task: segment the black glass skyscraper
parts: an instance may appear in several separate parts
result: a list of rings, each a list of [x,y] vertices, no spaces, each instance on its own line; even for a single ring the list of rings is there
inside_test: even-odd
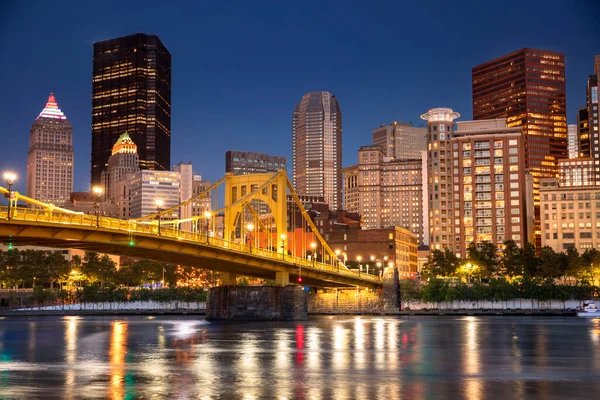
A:
[[[138,148],[141,169],[170,170],[171,102],[171,55],[157,36],[140,33],[124,37],[94,43],[93,73],[91,178],[92,184],[100,184],[102,170],[106,167],[114,144],[120,135],[127,132]]]

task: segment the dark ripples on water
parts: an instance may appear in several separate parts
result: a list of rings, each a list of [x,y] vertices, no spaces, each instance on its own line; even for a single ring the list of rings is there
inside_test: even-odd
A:
[[[208,323],[198,318],[149,317],[116,318],[86,317],[0,319],[0,398],[63,398],[67,399],[94,398],[130,399],[136,398],[359,399],[600,399],[600,319],[513,317],[402,318],[353,317],[315,317],[306,322]]]

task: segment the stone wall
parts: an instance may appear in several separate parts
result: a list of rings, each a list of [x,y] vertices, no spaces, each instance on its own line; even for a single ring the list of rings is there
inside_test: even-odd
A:
[[[380,314],[384,312],[383,292],[380,290],[375,291],[371,289],[312,289],[308,298],[308,312],[312,314],[336,314],[340,313],[357,314],[374,314],[372,313]]]
[[[206,319],[211,320],[307,320],[307,294],[301,286],[284,286],[286,287],[254,286],[222,286],[209,289],[206,307]]]

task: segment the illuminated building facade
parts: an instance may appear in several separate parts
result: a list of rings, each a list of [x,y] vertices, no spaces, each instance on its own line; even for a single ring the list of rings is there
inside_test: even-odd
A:
[[[542,246],[549,246],[559,253],[572,247],[582,252],[591,248],[600,249],[600,190],[597,186],[560,188],[555,178],[541,180],[541,199],[542,227]]]
[[[568,142],[568,158],[571,159],[579,157],[578,135],[577,132],[577,124],[568,124],[567,128]]]
[[[133,35],[94,43],[92,105],[92,133],[91,178],[92,184],[101,184],[101,172],[108,166],[108,160],[111,155],[113,145],[123,132],[128,132],[132,140],[138,147],[140,169],[169,170],[170,166],[171,106],[171,55],[156,35],[147,35],[140,33]]]
[[[539,234],[539,179],[546,177],[556,177],[558,173],[558,160],[567,157],[566,91],[565,86],[565,71],[564,54],[525,48],[477,66],[472,69],[473,112],[473,120],[506,118],[508,127],[521,127],[526,141],[526,169],[532,175],[534,184],[534,202],[536,210],[536,234]]]
[[[292,126],[292,179],[294,188],[299,195],[318,196],[323,196],[333,211],[341,208],[342,196],[341,168],[342,164],[342,115],[337,99],[330,92],[312,92],[303,96],[301,102],[296,105],[293,115]]]
[[[449,108],[434,108],[421,115],[422,119],[427,121],[427,183],[429,219],[429,225],[430,233],[429,238],[430,248],[442,250],[446,248],[456,252],[460,252],[460,243],[455,244],[454,227],[454,206],[452,172],[452,150],[450,142],[454,134],[454,120],[461,116]]]
[[[427,143],[426,138],[427,129],[422,127],[414,127],[412,123],[400,122],[394,122],[388,125],[380,127],[372,131],[372,140],[373,146],[380,146],[386,157],[392,157],[398,160],[403,159],[416,159],[421,158],[422,152],[426,150]]]
[[[73,190],[73,165],[74,153],[72,143],[72,126],[57,104],[54,94],[51,93],[45,106],[32,125],[30,132],[30,141],[27,159],[27,196],[43,202],[59,205],[63,205],[69,202],[70,195]]]
[[[107,168],[103,170],[101,176],[104,189],[103,193],[107,200],[115,200],[119,194],[116,189],[116,182],[124,179],[127,173],[134,173],[139,171],[139,157],[137,151],[137,147],[126,132],[118,138],[113,147],[111,156],[108,158]]]
[[[525,171],[525,144],[523,135],[519,127],[508,128],[504,119],[457,122],[455,134],[451,141],[452,151],[454,198],[454,231],[455,253],[466,257],[466,249],[470,243],[480,244],[486,241],[500,246],[507,240],[512,240],[521,248],[529,240],[534,240],[533,225],[534,214],[532,194],[531,181]]]
[[[373,229],[386,228],[394,226],[402,227],[417,236],[419,244],[428,243],[427,233],[424,229],[423,221],[427,214],[423,206],[423,186],[426,169],[421,158],[414,159],[396,160],[392,157],[386,157],[379,146],[362,146],[358,152],[359,164],[353,167],[348,167],[343,170],[344,192],[344,209],[350,213],[357,213],[362,217],[363,229]]]
[[[132,175],[130,186],[131,206],[130,214],[132,218],[137,218],[157,212],[156,200],[163,200],[163,209],[170,208],[180,204],[180,176],[179,172],[167,171],[141,170]],[[170,215],[163,218],[178,218],[179,211],[175,211]]]

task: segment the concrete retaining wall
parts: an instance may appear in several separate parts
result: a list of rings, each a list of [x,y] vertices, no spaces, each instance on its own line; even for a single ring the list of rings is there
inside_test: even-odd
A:
[[[40,307],[35,307],[19,309],[19,311],[37,310],[38,311],[117,311],[154,310],[160,311],[161,310],[169,311],[178,310],[187,310],[191,311],[204,310],[207,305],[203,302],[193,302],[171,301],[164,302],[150,301],[134,301],[130,302],[109,302],[87,303],[70,304],[50,306]]]

